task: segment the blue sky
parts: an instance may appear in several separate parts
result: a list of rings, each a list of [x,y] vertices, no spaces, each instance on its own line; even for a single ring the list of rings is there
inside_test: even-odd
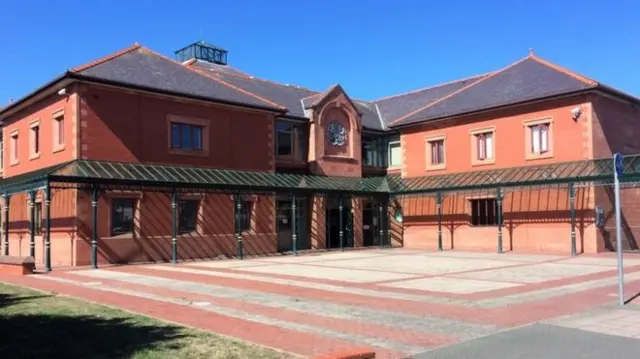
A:
[[[64,71],[138,42],[155,50],[172,56],[174,50],[195,41],[203,39],[229,50],[229,64],[259,77],[321,90],[339,82],[353,98],[373,99],[498,69],[527,55],[529,48],[534,48],[537,55],[587,76],[640,97],[640,24],[640,1],[561,0],[511,1],[346,0],[200,1],[105,0],[31,1],[9,0],[3,4],[0,14],[0,105],[6,104],[10,98],[20,98]]]

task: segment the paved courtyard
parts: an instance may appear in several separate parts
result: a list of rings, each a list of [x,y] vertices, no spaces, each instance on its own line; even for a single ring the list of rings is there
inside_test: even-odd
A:
[[[571,336],[568,331],[605,335],[640,343],[640,312],[633,304],[622,309],[616,305],[616,258],[612,255],[568,257],[564,256],[475,253],[447,251],[439,253],[398,249],[373,249],[294,256],[279,256],[242,260],[227,260],[111,267],[98,270],[84,269],[21,277],[0,276],[1,281],[91,300],[253,342],[303,356],[312,356],[342,349],[369,347],[375,349],[381,359],[413,356],[427,358],[454,358],[474,349],[478,339],[516,341],[517,334],[527,330]],[[625,260],[627,293],[629,297],[640,292],[640,256],[628,255]],[[526,329],[508,330],[533,323],[543,323]]]

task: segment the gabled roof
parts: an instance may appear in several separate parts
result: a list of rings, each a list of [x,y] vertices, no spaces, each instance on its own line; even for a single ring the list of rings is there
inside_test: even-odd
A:
[[[110,81],[121,84],[127,84],[139,87],[162,90],[179,94],[190,95],[233,103],[270,108],[284,111],[285,108],[259,96],[227,83],[204,75],[171,59],[138,45],[129,48],[92,63],[82,66],[71,71],[84,77]]]
[[[530,54],[529,56],[512,64],[504,69],[490,74],[471,83],[441,98],[431,102],[393,121],[390,125],[391,127],[402,126],[499,107],[535,100],[574,93],[598,87],[598,83],[594,81],[566,70]]]
[[[293,118],[306,119],[305,109],[323,97],[323,93],[300,87],[282,84],[254,77],[227,65],[219,65],[193,59],[180,63],[136,44],[130,47],[80,67],[70,70],[18,101],[0,110],[0,117],[7,115],[45,96],[75,80],[89,81],[222,103],[268,110]],[[639,99],[574,73],[542,59],[531,53],[529,56],[501,70],[373,101],[352,100],[361,116],[364,129],[382,131],[433,120],[585,91],[596,90],[640,103]]]

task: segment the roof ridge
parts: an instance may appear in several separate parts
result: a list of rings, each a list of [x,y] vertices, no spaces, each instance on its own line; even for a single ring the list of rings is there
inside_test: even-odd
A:
[[[133,45],[115,52],[103,57],[80,66],[74,68],[69,70],[73,72],[78,72],[86,70],[90,68],[111,60],[128,53],[132,51],[136,50],[142,47],[139,43],[135,42]]]
[[[280,104],[265,98],[246,90],[231,84],[221,79],[211,76],[202,70],[193,69],[191,70],[195,72],[214,81],[218,82],[237,91],[265,102],[272,105],[280,108],[286,110],[286,106]]]
[[[181,63],[169,57],[141,45],[140,48],[148,52],[177,64],[184,68],[188,69],[202,76],[220,83],[234,90],[255,98],[266,103],[279,107],[284,110],[286,110],[286,107],[271,101],[263,98],[255,94],[228,83],[220,79],[215,78],[207,75],[190,66],[185,66]]]
[[[229,73],[225,72],[224,74],[227,75],[245,78],[253,79],[269,83],[283,87],[292,87],[302,89],[311,92],[319,93],[318,91],[314,90],[304,87],[296,85],[289,85],[276,82],[271,80],[265,79],[248,74],[238,70],[235,71],[237,71],[242,74],[242,75],[234,73],[229,72]],[[211,68],[210,71],[217,72],[223,72],[217,69]],[[186,65],[190,66],[193,64],[188,64]]]
[[[370,101],[374,103],[390,99],[407,95],[440,87],[452,84],[459,82],[465,81],[479,77],[491,75],[494,72],[488,72],[480,74],[471,76],[460,79],[450,81],[438,84],[433,85],[418,89],[408,91],[398,94],[388,96]]]
[[[453,92],[448,95],[434,101],[418,109],[404,115],[390,122],[389,125],[392,125],[406,118],[426,109],[430,107],[454,96],[472,87],[477,84],[481,83],[488,79],[493,77],[498,74],[521,63],[530,58],[531,57],[527,56],[499,70],[493,72],[481,79],[468,85],[461,88]]]
[[[539,57],[532,53],[529,58],[555,70],[561,72],[582,82],[590,86],[598,86],[599,82],[577,73],[547,60]]]

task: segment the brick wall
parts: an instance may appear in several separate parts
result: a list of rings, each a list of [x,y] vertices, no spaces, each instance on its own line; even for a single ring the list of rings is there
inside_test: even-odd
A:
[[[547,164],[586,159],[590,156],[591,131],[590,104],[585,96],[581,96],[497,111],[424,125],[404,131],[401,136],[405,163],[402,174],[409,177]],[[508,251],[570,253],[570,217],[567,186],[560,188],[526,188],[506,191],[503,203],[504,220],[503,235],[503,249]],[[443,201],[443,240],[445,249],[451,249],[497,251],[498,232],[497,226],[482,227],[471,225],[471,199],[482,198],[495,198],[496,189],[492,190],[447,194]],[[400,201],[404,214],[404,245],[409,248],[437,249],[436,203],[434,197],[424,196],[405,197]],[[587,189],[579,189],[576,196],[577,242],[578,251],[595,252],[601,247],[596,238],[593,223],[593,192]],[[552,132],[550,141],[553,157],[527,160],[525,121],[549,118],[552,122]],[[472,152],[472,138],[474,129],[493,128],[495,142],[494,163],[478,165],[473,163]],[[445,136],[446,168],[435,170],[426,169],[425,139],[434,136]],[[571,110],[579,106],[583,111],[583,116],[576,120],[572,118]]]
[[[81,111],[80,138],[82,158],[103,160],[187,165],[217,168],[268,171],[274,171],[273,133],[274,117],[270,114],[215,105],[175,100],[96,87],[86,86],[82,88],[80,103]],[[208,156],[179,155],[170,153],[168,115],[207,120],[211,124],[208,132],[210,147]]]
[[[595,158],[611,157],[613,153],[619,152],[623,154],[635,154],[640,153],[640,107],[623,101],[601,96],[594,96],[592,97],[593,117],[593,150]],[[623,247],[627,249],[638,249],[640,241],[640,190],[634,185],[630,187],[623,187],[621,194],[622,231],[623,235],[622,242]],[[605,223],[604,230],[597,231],[598,238],[602,244],[603,249],[614,250],[616,246],[616,238],[614,196],[613,186],[598,186],[594,190],[595,205],[603,208],[605,216]]]

